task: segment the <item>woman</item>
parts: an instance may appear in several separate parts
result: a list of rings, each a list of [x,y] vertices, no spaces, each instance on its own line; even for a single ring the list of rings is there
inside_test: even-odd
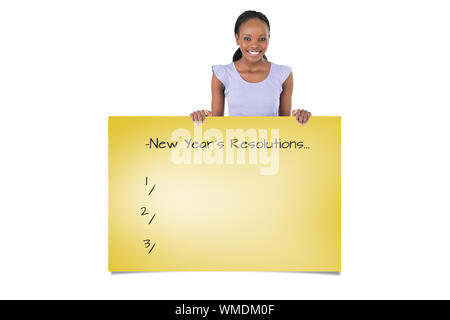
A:
[[[293,84],[293,75],[290,67],[269,62],[265,54],[268,47],[270,35],[270,25],[266,16],[260,12],[252,11],[246,11],[239,16],[235,25],[235,34],[236,42],[239,47],[233,56],[233,60],[230,64],[212,66],[213,72],[211,85],[212,95],[211,111],[207,110],[196,110],[189,115],[195,123],[202,123],[207,116],[224,116],[225,97],[228,99],[229,116],[287,116],[291,115]],[[303,109],[292,110],[292,116],[295,116],[298,123],[303,126],[310,120],[311,113]]]

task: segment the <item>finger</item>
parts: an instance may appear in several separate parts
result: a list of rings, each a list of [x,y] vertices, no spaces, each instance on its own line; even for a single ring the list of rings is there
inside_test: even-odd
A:
[[[200,121],[200,117],[198,109],[195,113],[194,117],[196,122]]]
[[[304,110],[301,116],[301,121],[304,126],[306,123],[307,116],[307,112],[305,111]]]
[[[302,125],[301,118],[300,117],[300,113],[298,113],[296,117],[297,122],[301,125]]]
[[[302,116],[302,124],[305,125],[306,123],[306,118],[307,114],[305,111]]]
[[[302,119],[303,111],[301,110],[300,109],[297,115],[297,117],[300,123],[302,122]]]
[[[304,110],[303,115],[303,124],[307,124],[306,123],[308,119],[308,111],[306,110]]]
[[[302,112],[300,118],[301,122],[303,126],[306,124],[306,120],[307,112],[306,110],[302,110]]]
[[[303,116],[303,124],[306,125],[307,119],[307,112],[305,112]]]
[[[197,113],[198,124],[200,125],[203,121],[203,115],[201,110],[200,109]]]
[[[201,114],[201,121],[204,122],[206,115],[205,110],[202,110],[200,114]]]
[[[307,112],[307,117],[305,121],[306,124],[310,119],[311,115],[311,112]]]

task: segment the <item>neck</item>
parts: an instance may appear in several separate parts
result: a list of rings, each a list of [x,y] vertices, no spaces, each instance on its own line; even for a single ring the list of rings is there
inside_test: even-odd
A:
[[[237,64],[241,66],[243,66],[251,70],[257,69],[259,67],[268,63],[268,60],[264,58],[261,59],[255,62],[251,61],[248,60],[243,57],[240,58],[240,59],[236,61]]]

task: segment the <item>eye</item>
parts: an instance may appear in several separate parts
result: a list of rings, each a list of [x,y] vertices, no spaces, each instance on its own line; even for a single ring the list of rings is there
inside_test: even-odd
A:
[[[263,37],[259,39],[262,41],[266,41],[266,39],[267,38]]]
[[[244,37],[244,40],[250,40],[250,37]]]

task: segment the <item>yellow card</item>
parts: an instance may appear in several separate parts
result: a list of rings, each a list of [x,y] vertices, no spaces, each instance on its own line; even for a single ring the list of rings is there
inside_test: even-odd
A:
[[[339,272],[341,267],[341,232],[340,221],[341,199],[341,158],[340,117],[311,117],[306,126],[300,126],[293,117],[208,117],[203,125],[195,125],[189,117],[109,117],[109,272],[133,271],[316,271]]]

